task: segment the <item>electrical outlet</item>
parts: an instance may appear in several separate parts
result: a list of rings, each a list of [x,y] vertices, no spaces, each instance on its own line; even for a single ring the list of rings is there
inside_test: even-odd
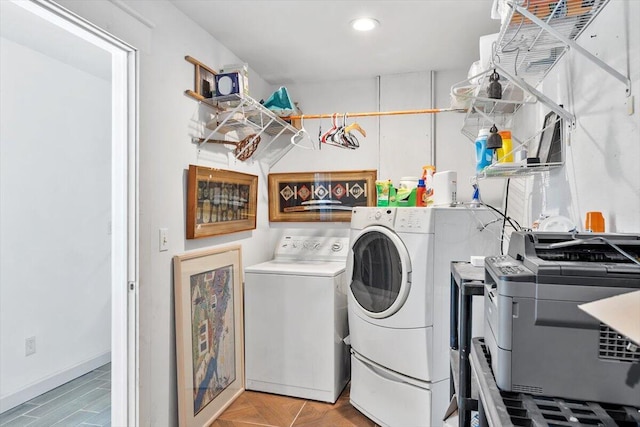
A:
[[[169,242],[168,229],[166,228],[160,228],[159,231],[159,251],[167,251],[169,246]]]
[[[34,336],[27,338],[25,340],[25,356],[29,356],[36,353],[36,338],[37,337]]]

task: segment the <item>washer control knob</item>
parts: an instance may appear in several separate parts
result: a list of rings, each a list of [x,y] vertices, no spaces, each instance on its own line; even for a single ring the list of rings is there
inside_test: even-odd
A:
[[[332,244],[331,249],[334,252],[339,252],[343,247],[342,243],[338,241]]]
[[[375,215],[375,219],[380,219],[382,215],[383,214],[379,211],[376,211]]]

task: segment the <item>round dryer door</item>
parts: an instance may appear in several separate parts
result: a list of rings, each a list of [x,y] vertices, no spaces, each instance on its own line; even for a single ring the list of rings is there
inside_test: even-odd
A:
[[[371,226],[366,228],[354,238],[350,253],[352,266],[352,273],[350,291],[353,297],[362,310],[369,316],[375,318],[385,318],[397,312],[405,302],[410,289],[411,265],[409,255],[404,244],[397,234],[387,228],[380,226]]]

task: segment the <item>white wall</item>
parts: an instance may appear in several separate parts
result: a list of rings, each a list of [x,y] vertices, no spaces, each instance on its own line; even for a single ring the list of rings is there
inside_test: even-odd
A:
[[[362,137],[359,133],[355,132],[361,146],[354,150],[323,144],[318,151],[318,139],[319,127],[324,132],[331,128],[332,119],[308,119],[303,121],[304,126],[313,139],[316,150],[308,150],[300,148],[294,148],[280,161],[272,168],[272,172],[297,172],[378,169],[378,155],[379,151],[378,130],[378,117],[364,117],[356,120],[367,133],[367,137]],[[286,84],[287,90],[294,102],[299,102],[299,107],[305,114],[326,114],[352,112],[377,111],[377,79],[363,79],[357,80],[296,84]],[[338,117],[338,124],[342,124],[342,117]],[[347,119],[348,124],[355,120]]]
[[[110,282],[110,130],[110,61],[105,52],[99,62],[106,77],[98,77],[81,69],[6,38],[0,38],[0,108],[2,115],[0,130],[0,326],[0,412],[36,396],[110,360],[111,287]],[[25,340],[28,336],[36,338],[36,353],[25,357]]]
[[[431,157],[431,119],[435,120],[436,167],[439,171],[453,170],[458,173],[459,201],[470,201],[473,193],[468,179],[475,174],[475,161],[474,146],[460,131],[464,114],[446,111],[445,113],[388,116],[348,119],[349,123],[355,119],[367,132],[367,138],[359,138],[361,147],[353,151],[325,145],[320,151],[293,149],[271,170],[275,172],[298,172],[314,170],[344,170],[377,169],[379,179],[391,179],[397,186],[402,176],[420,176],[423,165],[434,163]],[[385,76],[375,79],[295,84],[288,84],[287,88],[291,96],[306,114],[323,114],[351,112],[390,111],[450,107],[450,86],[466,77],[466,70],[448,70],[434,72],[435,105],[431,106],[431,94],[430,71]],[[483,198],[486,202],[500,206],[503,184],[502,180],[485,180],[480,183]],[[304,121],[305,128],[317,142],[319,124],[324,131],[332,123],[330,119],[312,119]]]
[[[166,1],[129,1],[117,4],[106,1],[91,1],[63,0],[61,4],[134,46],[140,51],[140,145],[139,149],[140,199],[140,245],[139,340],[140,425],[147,426],[177,425],[177,397],[172,256],[188,251],[232,244],[242,244],[242,264],[248,265],[263,261],[271,256],[267,205],[266,170],[258,164],[229,161],[225,147],[203,146],[201,150],[190,139],[199,132],[201,123],[198,119],[210,114],[209,110],[183,94],[186,89],[193,89],[193,65],[183,59],[187,54],[215,69],[242,61]],[[217,167],[259,175],[258,225],[256,230],[196,240],[185,240],[186,174],[189,164]],[[257,99],[265,98],[274,90],[250,69],[250,94]],[[169,251],[159,252],[159,228],[169,228]],[[133,13],[121,9],[120,4]]]
[[[118,8],[118,2],[64,0],[60,3],[140,49],[140,346],[140,424],[144,426],[177,425],[176,371],[171,256],[190,250],[240,242],[243,247],[243,261],[246,266],[267,259],[272,249],[270,233],[280,231],[285,225],[268,223],[267,209],[266,170],[260,166],[222,161],[219,150],[206,148],[201,153],[189,140],[194,131],[194,118],[204,113],[197,103],[183,95],[184,90],[193,87],[193,67],[182,58],[189,54],[215,69],[240,60],[165,1],[127,1],[123,4],[141,15],[139,19]],[[185,241],[185,171],[189,164],[208,165],[249,172],[258,175],[260,180],[257,230],[195,241]],[[361,140],[361,149],[350,151],[328,146],[311,157],[306,150],[294,149],[273,168],[273,172],[315,170],[378,169],[390,177],[419,173],[409,164],[406,170],[390,170],[380,154],[377,119],[361,119],[361,123],[370,136]],[[375,111],[378,107],[378,86],[375,79],[296,85],[287,85],[290,94],[306,113],[356,111]],[[473,172],[473,146],[459,133],[462,117],[455,114],[437,116],[437,163],[440,169],[458,169],[459,176]],[[449,85],[465,78],[466,70],[436,73],[436,107],[447,106]],[[258,99],[267,97],[271,90],[255,73],[250,73],[251,94]],[[169,228],[170,246],[167,252],[158,252],[158,230],[161,226]],[[630,133],[626,131],[615,136],[631,154],[637,156]],[[428,158],[426,147],[412,148],[408,145],[396,148],[420,155],[420,164]],[[592,192],[581,184],[577,189],[580,199],[589,198]],[[312,135],[317,135],[318,121],[304,123]],[[576,100],[594,89],[584,87],[573,93]],[[332,223],[321,226],[343,230],[348,225]],[[471,192],[462,191],[458,185],[461,198],[468,200]],[[637,16],[637,5],[631,1],[618,3],[630,4]],[[603,27],[617,23],[606,17]],[[601,118],[606,122],[606,110],[598,110]],[[633,206],[629,214],[638,216],[638,208]],[[607,177],[606,186],[613,186],[613,177]],[[415,140],[422,140],[424,131],[420,131]],[[581,132],[585,140],[592,141],[586,132]],[[304,228],[309,224],[286,224]],[[615,1],[606,8],[618,8]],[[607,188],[599,186],[600,194]]]
[[[640,1],[611,1],[578,40],[579,44],[624,75],[630,76],[633,98],[626,97],[624,85],[575,51],[569,51],[549,74],[541,86],[543,92],[576,116],[576,126],[567,145],[566,165],[561,169],[550,172],[548,178],[540,177],[529,179],[524,197],[526,217],[521,219],[529,226],[540,214],[561,215],[568,217],[583,231],[586,211],[603,211],[607,232],[640,232],[640,117],[638,109],[638,101],[640,82]],[[548,111],[544,106],[538,105],[534,108],[524,109],[518,118],[518,127],[536,130],[542,128],[542,119]],[[634,114],[628,115],[628,105],[634,101]]]
[[[461,133],[462,126],[465,114],[456,112],[438,113],[435,117],[436,123],[436,163],[438,171],[453,170],[457,172],[457,197],[459,201],[471,201],[473,194],[473,188],[470,180],[475,177],[475,145]],[[450,105],[450,90],[451,86],[467,78],[467,69],[463,70],[441,70],[435,73],[435,85],[436,107],[442,108]],[[486,179],[478,181],[482,201],[497,208],[501,208],[504,185],[504,179]]]
[[[431,114],[380,116],[380,148],[379,153],[380,177],[390,179],[397,187],[402,177],[421,177],[423,165],[433,164],[431,157],[431,121],[435,117]],[[422,72],[380,76],[380,94],[379,111],[384,112],[431,108],[431,85],[429,72]]]

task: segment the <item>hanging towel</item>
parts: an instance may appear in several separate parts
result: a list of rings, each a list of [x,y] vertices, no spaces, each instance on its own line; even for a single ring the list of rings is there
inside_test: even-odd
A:
[[[263,104],[264,106],[278,115],[283,117],[292,115],[297,111],[289,96],[287,89],[283,86],[273,93]]]

